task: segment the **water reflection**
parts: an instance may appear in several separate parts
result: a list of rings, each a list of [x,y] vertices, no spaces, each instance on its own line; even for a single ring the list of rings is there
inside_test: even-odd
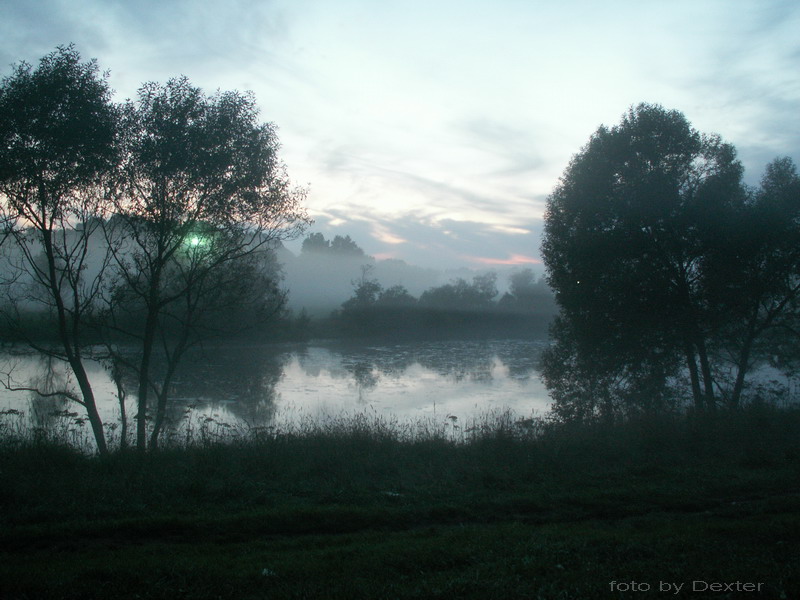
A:
[[[340,362],[346,372],[370,387],[374,387],[376,376],[400,377],[412,366],[416,364],[456,383],[466,379],[477,381],[490,381],[496,374],[494,368],[497,359],[508,369],[508,376],[520,380],[526,380],[536,372],[536,363],[543,344],[539,342],[512,340],[494,341],[449,341],[370,346],[352,346],[333,344],[325,346],[330,352],[341,356]],[[322,370],[317,358],[309,361],[308,352],[300,354],[300,361],[309,376],[318,376]],[[324,361],[333,363],[337,359],[325,356]]]
[[[496,340],[363,345],[334,343],[203,348],[192,351],[181,364],[172,383],[168,419],[175,426],[192,414],[247,427],[279,424],[303,418],[368,410],[401,418],[460,416],[462,420],[495,409],[510,408],[521,414],[546,411],[549,401],[535,369],[543,342]],[[56,389],[68,383],[63,367],[39,357],[16,358],[16,376],[44,389]],[[89,368],[104,421],[118,423],[120,414],[115,384],[102,364],[93,362]],[[83,413],[75,404],[59,398],[45,400],[28,394],[25,398],[33,426],[49,426],[48,416],[66,409]],[[122,376],[127,395],[127,414],[134,415],[136,382],[131,372]],[[0,393],[0,409],[23,408],[20,392]],[[155,370],[164,370],[166,365],[156,362]]]
[[[266,345],[258,347],[219,347],[195,349],[187,354],[179,366],[173,379],[170,391],[171,400],[167,413],[167,422],[175,424],[185,417],[187,407],[201,414],[225,414],[227,418],[249,426],[262,425],[273,420],[276,409],[276,388],[282,377],[284,364],[288,358],[287,353]],[[155,359],[153,368],[156,380],[163,377],[167,363]],[[125,388],[131,393],[137,388],[134,375],[128,371],[124,379]]]
[[[67,398],[61,395],[43,396],[33,391],[27,391],[30,423],[34,429],[51,430],[62,423],[63,417],[82,417],[76,412],[70,412],[73,403]],[[43,355],[37,357],[29,379],[24,387],[36,388],[46,394],[53,394],[60,390],[67,390],[71,387],[68,375],[61,362],[49,356]]]
[[[302,383],[303,387],[284,385],[281,390],[282,399],[303,410],[316,414],[352,410],[365,406],[401,417],[453,413],[469,416],[495,408],[511,408],[525,413],[545,411],[550,403],[535,367],[544,342],[508,340],[490,341],[457,341],[370,345],[355,345],[333,344],[313,346],[293,356],[286,367],[290,382]]]
[[[64,363],[46,354],[23,354],[13,351],[0,355],[0,369],[3,379],[3,387],[15,389],[15,393],[6,391],[4,395],[0,394],[0,409],[10,417],[15,431],[24,430],[32,432],[36,435],[47,433],[56,434],[59,438],[77,442],[83,437],[83,430],[89,425],[85,413],[81,407],[70,399],[69,395],[75,395],[75,387],[69,370],[65,368]],[[4,431],[9,422],[2,422]]]

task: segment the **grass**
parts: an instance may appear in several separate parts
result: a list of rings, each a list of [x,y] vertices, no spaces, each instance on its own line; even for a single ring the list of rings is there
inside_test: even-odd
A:
[[[554,427],[497,415],[465,428],[464,438],[442,428],[414,427],[361,417],[217,442],[208,441],[169,447],[145,456],[123,451],[101,459],[54,442],[7,436],[0,446],[0,598],[524,598],[800,598],[800,412],[760,407],[707,419],[684,417],[642,419],[612,426]],[[723,589],[736,583],[762,583],[759,593]],[[659,585],[684,584],[680,594],[659,591]]]

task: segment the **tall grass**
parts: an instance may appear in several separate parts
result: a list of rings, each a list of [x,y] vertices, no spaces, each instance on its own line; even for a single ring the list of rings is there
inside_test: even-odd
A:
[[[699,415],[643,417],[616,424],[561,425],[499,412],[461,424],[458,419],[399,421],[369,413],[295,422],[284,427],[231,430],[215,420],[195,419],[153,453],[117,450],[104,457],[74,446],[69,438],[19,431],[24,415],[5,413],[0,446],[0,557],[0,596],[12,598],[261,598],[514,598],[609,598],[609,581],[635,578],[646,582],[695,580],[767,582],[767,598],[797,597],[800,553],[789,541],[800,535],[796,486],[800,473],[800,411],[757,406],[712,418]]]
[[[1,504],[24,520],[26,514],[55,519],[80,513],[89,518],[98,514],[141,514],[150,508],[168,506],[179,513],[207,503],[243,507],[272,502],[276,498],[378,501],[412,494],[417,498],[480,497],[499,492],[522,492],[534,485],[584,485],[588,479],[611,477],[621,484],[643,473],[669,472],[678,479],[682,472],[703,470],[707,481],[723,480],[729,471],[765,467],[800,469],[800,411],[775,409],[761,406],[710,417],[689,415],[642,418],[615,425],[556,425],[541,419],[521,418],[507,412],[489,413],[459,427],[456,420],[401,421],[366,413],[319,420],[302,420],[282,428],[234,429],[206,420],[167,439],[159,450],[142,456],[133,450],[114,452],[108,457],[95,456],[74,445],[70,430],[49,434],[21,430],[18,414],[5,412],[0,427],[0,468],[3,474]]]

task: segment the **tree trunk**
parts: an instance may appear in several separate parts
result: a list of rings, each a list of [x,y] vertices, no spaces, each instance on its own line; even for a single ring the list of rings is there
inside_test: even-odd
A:
[[[713,387],[713,380],[706,348],[702,335],[698,334],[696,344],[697,347],[703,381],[703,386],[707,410],[713,413],[716,409],[716,402]]]
[[[151,449],[157,449],[158,445],[158,439],[165,420],[166,410],[169,394],[169,389],[174,372],[179,359],[174,358],[170,360],[167,374],[164,379],[162,388],[157,395],[158,404],[153,429],[151,433],[150,444]]]
[[[126,396],[125,390],[123,384],[121,371],[116,359],[112,359],[114,362],[111,373],[114,382],[116,386],[119,406],[120,410],[120,426],[121,430],[120,439],[120,449],[124,450],[128,448],[127,427],[128,425],[126,408],[125,404]]]
[[[742,348],[737,366],[737,374],[730,401],[730,405],[733,409],[739,406],[744,384],[745,376],[747,369],[752,346],[753,338],[749,337],[748,338]]]
[[[79,351],[78,340],[76,334],[71,336],[68,327],[67,309],[62,298],[58,275],[56,271],[56,261],[51,230],[42,229],[42,241],[48,265],[47,282],[56,308],[60,340],[69,364],[77,380],[99,453],[106,455],[108,451],[102,421],[97,410],[94,394]]]
[[[701,411],[703,410],[704,400],[700,386],[698,370],[695,355],[694,348],[691,342],[686,341],[684,345],[684,350],[689,371],[693,398],[696,410]]]
[[[745,377],[748,367],[753,345],[757,337],[763,329],[757,327],[757,323],[759,311],[759,307],[757,303],[751,314],[748,325],[746,337],[742,345],[737,363],[737,373],[730,401],[731,408],[734,408],[739,406],[744,385]],[[764,326],[765,327],[772,321],[772,315],[769,315],[765,321]]]
[[[143,351],[140,363],[138,377],[138,397],[137,420],[137,449],[142,452],[146,451],[147,447],[147,411],[149,384],[149,378],[150,366],[157,322],[157,312],[152,304],[148,309],[148,313],[145,325],[144,337],[142,349]]]
[[[106,455],[108,451],[102,420],[97,409],[96,403],[92,388],[80,356],[74,355],[69,362],[80,388],[87,414],[95,439],[99,454]]]
[[[169,395],[170,386],[176,370],[181,359],[188,346],[188,341],[190,329],[184,322],[184,327],[179,340],[171,353],[167,352],[167,371],[162,382],[162,386],[158,396],[158,403],[156,416],[152,433],[151,434],[151,448],[154,449],[158,447],[158,438],[164,422]]]
[[[150,437],[150,451],[158,449],[158,442],[160,433],[165,417],[167,400],[166,396],[166,392],[163,388],[157,395],[157,408],[152,431]]]

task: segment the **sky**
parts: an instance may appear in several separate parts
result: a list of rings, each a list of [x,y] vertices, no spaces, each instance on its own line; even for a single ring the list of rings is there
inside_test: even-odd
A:
[[[800,3],[795,0],[560,0],[336,0],[0,0],[0,71],[5,77],[21,59],[34,64],[58,45],[73,43],[84,58],[96,58],[120,101],[135,96],[140,84],[183,75],[208,92],[233,89],[253,91],[263,120],[276,124],[288,173],[297,185],[308,188],[306,206],[314,222],[310,231],[350,236],[369,254],[439,269],[517,266],[541,269],[539,249],[546,199],[570,161],[600,125],[615,125],[630,106],[646,101],[683,112],[697,130],[717,134],[737,147],[749,184],[757,184],[767,162],[780,155],[800,160]]]

